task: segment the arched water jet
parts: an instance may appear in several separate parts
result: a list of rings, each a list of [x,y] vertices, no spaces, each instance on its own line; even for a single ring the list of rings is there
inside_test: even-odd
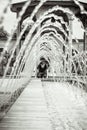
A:
[[[4,79],[8,69],[9,65],[14,54],[17,46],[18,46],[20,40],[22,35],[23,35],[23,34],[25,30],[28,25],[27,25],[24,30],[23,33],[21,33],[17,41],[13,51],[12,52],[11,56],[9,60],[6,68],[7,68],[5,71],[3,78]],[[22,16],[29,5],[31,1],[28,2],[27,1],[25,5],[23,10],[22,8],[22,10],[19,15],[19,18],[17,22],[18,24],[20,21]],[[30,20],[33,19],[33,18],[35,14],[38,10],[43,4],[46,0],[42,1],[41,1],[37,7],[36,5],[36,7],[32,13],[30,19]],[[7,43],[5,47],[6,49],[6,46],[8,47],[11,40],[11,37],[10,37],[8,41],[7,42]],[[2,61],[3,56],[2,54],[1,59]],[[3,81],[2,79],[1,86],[3,82]],[[3,55],[5,50],[4,48]],[[15,25],[16,26],[19,24]],[[14,33],[14,31],[12,32]],[[14,34],[11,35],[12,36]],[[14,28],[14,30],[15,30],[15,29]]]
[[[17,65],[18,63],[16,63]],[[23,48],[24,49],[24,48]],[[23,50],[22,50],[23,51]],[[23,52],[22,52],[23,53]]]
[[[20,52],[19,58],[21,55],[21,53]],[[21,52],[23,50],[19,51]],[[55,35],[56,35],[56,34],[55,33]],[[58,36],[58,35],[57,34],[57,36]],[[32,38],[31,37],[31,39],[32,39]],[[28,40],[28,42],[29,42],[29,41]],[[32,41],[32,43],[33,43],[33,42]],[[25,43],[25,45],[26,45],[26,44]],[[28,44],[27,43],[27,45],[28,45]],[[31,49],[32,51],[32,48]],[[30,77],[30,76],[29,75],[29,77]]]
[[[77,74],[77,71],[74,72]],[[78,79],[77,76],[76,79]],[[76,68],[75,69],[76,71]],[[80,80],[79,79],[79,81],[80,81]]]
[[[87,11],[85,11],[85,10],[81,3],[80,4],[78,0],[73,0],[76,5],[80,8],[80,12],[83,14],[86,14],[87,16]]]
[[[9,45],[11,41],[13,35],[18,25],[18,24],[21,20],[22,16],[25,12],[29,5],[30,5],[31,1],[27,1],[24,7],[20,13],[19,16],[18,20],[17,20],[15,25],[14,26],[13,32],[9,38],[5,46],[3,53],[1,57],[1,62],[3,57],[3,56]],[[43,3],[47,1],[45,0],[43,2],[42,0],[38,6],[36,6],[36,7],[32,14],[31,15],[30,19],[34,19],[33,18],[35,14],[38,10],[43,4]],[[23,33],[22,33],[17,41],[16,45],[12,54],[13,55],[17,46],[19,43],[21,36]],[[11,61],[12,56],[10,59]],[[27,26],[26,25],[26,27],[27,27]],[[25,29],[24,28],[24,30],[25,30]],[[7,66],[7,68],[8,68],[8,67]]]
[[[67,11],[66,10],[66,12],[67,12]]]
[[[44,42],[45,40],[44,38],[44,40],[41,38]],[[39,41],[41,41],[40,38]],[[38,41],[37,42],[38,44]]]
[[[21,18],[28,6],[30,5],[31,1],[32,0],[28,1],[27,1],[25,5],[19,15],[18,19],[17,19],[13,28],[10,36],[5,46],[2,54],[0,58],[0,63],[2,60],[3,56],[9,45],[12,39],[13,35],[15,31],[18,26],[18,25],[21,20]]]

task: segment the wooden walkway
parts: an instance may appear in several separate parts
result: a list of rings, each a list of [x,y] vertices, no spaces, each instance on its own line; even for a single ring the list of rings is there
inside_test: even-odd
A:
[[[45,100],[42,87],[40,80],[36,80],[35,82],[35,80],[31,82],[23,92],[21,95],[12,107],[5,117],[0,123],[0,130],[51,130],[51,126],[48,116],[49,118],[47,111],[46,103]]]

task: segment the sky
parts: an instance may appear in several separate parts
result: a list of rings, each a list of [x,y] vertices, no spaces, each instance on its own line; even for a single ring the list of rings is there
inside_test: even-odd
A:
[[[11,33],[11,31],[13,27],[13,26],[15,23],[16,17],[16,13],[11,12],[10,7],[9,9],[5,16],[5,19],[3,23],[5,30],[9,33]],[[73,35],[74,34],[76,38],[82,38],[83,36],[83,30],[81,28],[81,23],[79,22],[75,19],[73,22],[72,27],[73,31]],[[0,17],[2,15],[2,11],[3,9],[7,3],[5,3],[9,0],[0,0]],[[15,2],[20,0],[14,0]],[[81,1],[82,1],[83,0],[81,0]],[[84,1],[85,1],[86,0],[84,0]]]
[[[11,12],[10,7],[9,8],[7,12],[4,16],[5,18],[3,23],[4,27],[8,33],[11,33],[11,29],[15,23],[16,18],[16,14]],[[0,0],[0,17],[4,15],[3,14],[2,12],[4,8],[8,3],[8,0]]]

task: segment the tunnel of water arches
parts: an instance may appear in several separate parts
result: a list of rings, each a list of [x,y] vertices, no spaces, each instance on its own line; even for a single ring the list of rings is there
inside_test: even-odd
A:
[[[72,1],[71,0],[63,1],[55,0],[57,1],[48,0],[50,1],[45,2],[36,12],[32,19],[30,20],[31,15],[36,6],[38,9],[38,5],[39,1],[32,1],[28,8],[27,9],[24,13],[20,22],[18,20],[20,17],[20,12],[25,6],[25,2],[16,3],[14,4],[13,2],[11,9],[12,11],[17,13],[17,17],[18,25],[17,32],[18,36],[17,43],[12,51],[12,56],[11,56],[7,65],[5,69],[5,72],[0,84],[1,88],[0,92],[4,95],[2,95],[2,100],[0,106],[0,110],[4,112],[4,110],[6,110],[13,105],[13,104],[20,94],[29,83],[32,75],[32,71],[35,70],[35,76],[39,78],[46,78],[46,81],[50,81],[50,77],[54,78],[55,79],[51,81],[65,82],[66,81],[76,87],[81,88],[86,90],[87,80],[87,60],[86,56],[87,46],[87,39],[86,30],[84,33],[84,40],[82,50],[83,48],[83,54],[80,54],[80,50],[79,52],[73,45],[72,32],[72,22],[74,17],[79,18],[80,22],[84,23],[83,24],[84,30],[85,30],[87,26],[86,23],[86,14],[83,14],[79,6]],[[7,80],[6,74],[10,65],[11,60],[14,55],[14,51],[15,52],[17,56],[15,56],[14,65],[12,65],[12,70]],[[28,25],[26,29],[23,33],[21,38],[19,38],[19,36],[25,27],[24,23],[26,19],[28,23]],[[87,9],[87,4],[81,3],[85,9],[86,11]],[[4,115],[0,115],[2,119],[2,117]],[[18,42],[18,39],[22,39],[20,40]],[[7,99],[6,101],[4,100]]]
[[[49,45],[49,39],[46,41],[47,45],[44,44],[44,40],[42,40],[41,44],[40,42],[40,46],[36,49],[39,50],[41,50],[39,51],[37,51],[37,54],[40,56],[39,52],[40,54],[42,49],[42,51],[44,51],[43,55],[47,56],[48,55],[49,58],[54,54],[52,50],[54,46],[56,46],[53,41],[55,39],[59,45],[58,44],[57,48],[59,47],[63,51],[56,51],[60,54],[56,55],[57,56],[61,57],[62,60],[58,60],[61,61],[62,69],[63,70],[59,70],[59,72],[63,71],[64,72],[69,71],[71,73],[72,70],[71,65],[72,64],[69,59],[71,59],[73,54],[78,53],[77,50],[73,49],[72,49],[71,45],[72,47],[72,20],[73,22],[72,14],[71,14],[67,11],[64,12],[62,9],[58,9],[53,11],[45,18],[43,20],[36,29],[33,34],[32,37],[39,31],[39,29],[46,25],[50,20],[50,25],[47,27],[45,27],[45,30],[40,33],[39,37],[44,37],[44,35],[50,33],[49,35],[51,40],[50,40],[53,45],[52,44],[50,48]],[[37,18],[38,20],[40,16],[43,15],[44,12],[51,8],[55,6],[55,5],[62,6],[62,7],[67,9],[68,7],[73,13],[73,14],[81,20],[84,26],[85,29],[87,25],[86,15],[81,14],[80,9],[74,2],[70,0],[68,1],[63,1],[63,2],[58,0],[54,1],[50,1],[50,0],[46,2],[41,7],[33,18],[31,23],[27,30],[25,31],[24,35],[23,35],[18,48],[17,51],[20,50],[21,47],[24,39],[26,38],[26,36],[34,22],[36,22]],[[35,6],[38,5],[39,1],[32,1],[30,6],[27,9],[22,17],[22,18],[18,26],[18,35],[19,35],[23,27],[23,23],[25,19],[29,18]],[[11,9],[12,11],[17,13],[17,17],[18,17],[20,12],[22,8],[25,3],[26,2],[21,2],[19,3],[13,3]],[[83,50],[86,51],[87,47],[87,43],[86,32],[84,34]],[[64,44],[58,39],[52,34],[54,33],[55,35],[55,30],[62,38],[64,40],[65,44]],[[57,26],[52,25],[56,23],[57,22],[62,24],[62,27],[67,35],[67,37],[66,36],[62,30]],[[84,7],[86,10],[87,8],[87,4],[81,3]],[[56,19],[56,17],[61,17],[64,22],[62,23],[61,23],[61,19]],[[52,53],[50,54],[50,53],[48,54],[47,51],[50,52],[49,50],[51,50]],[[66,67],[66,62],[68,62],[68,67]],[[69,27],[69,30],[67,30],[66,25]],[[36,69],[38,65],[36,60]],[[67,49],[67,43],[69,49]],[[70,38],[67,38],[68,36]],[[55,68],[54,66],[53,70]],[[70,68],[69,69],[69,70],[66,69]],[[66,57],[63,56],[65,55]],[[50,31],[49,29],[50,27]],[[51,15],[52,14],[54,15]],[[41,49],[38,49],[39,48]],[[50,55],[50,57],[49,56]]]

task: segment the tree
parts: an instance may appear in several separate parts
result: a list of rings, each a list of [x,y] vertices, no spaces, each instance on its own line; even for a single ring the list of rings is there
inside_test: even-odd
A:
[[[0,29],[0,39],[3,40],[1,39],[6,39],[7,41],[9,34],[8,35],[7,31],[5,31],[3,27],[1,28]]]

